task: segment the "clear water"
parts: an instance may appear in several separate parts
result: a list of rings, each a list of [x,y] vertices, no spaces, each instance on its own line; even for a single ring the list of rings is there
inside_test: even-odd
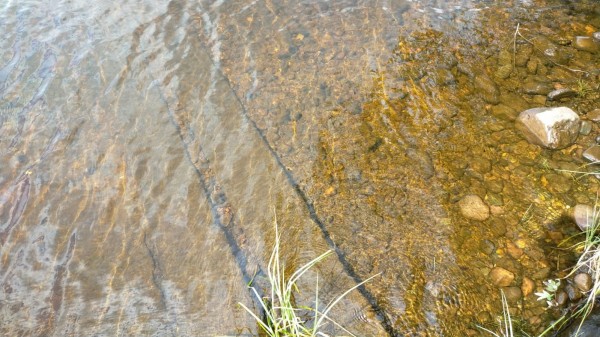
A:
[[[527,53],[528,43],[512,41],[517,22],[540,46],[557,36],[567,38],[600,29],[598,3],[543,2],[433,1],[147,1],[94,2],[90,1],[7,1],[0,6],[0,222],[0,334],[10,336],[186,336],[256,335],[258,326],[237,302],[259,309],[247,286],[251,279],[260,290],[266,285],[264,272],[274,243],[274,221],[282,234],[282,256],[289,272],[330,248],[336,252],[302,280],[297,301],[311,306],[317,277],[323,303],[369,276],[381,275],[348,296],[330,315],[355,334],[365,336],[459,336],[478,333],[474,324],[490,322],[499,311],[498,290],[486,275],[495,264],[515,271],[517,288],[527,276],[539,286],[546,275],[535,274],[566,258],[548,253],[549,233],[570,231],[558,218],[576,202],[592,202],[598,186],[593,177],[570,181],[566,190],[555,187],[565,179],[551,168],[580,164],[577,147],[554,153],[528,144],[517,135],[512,122],[493,113],[499,104],[516,109],[539,105],[535,97],[523,95],[519,88],[527,74],[523,66],[498,84],[500,96],[490,99],[475,79],[486,74],[493,78],[500,51]],[[537,74],[552,82],[597,84],[598,54],[576,53],[569,66],[591,71],[585,78],[549,64],[533,49],[529,59],[543,60]],[[492,208],[492,216],[481,223],[463,218],[456,203],[465,194],[479,194]],[[531,295],[512,305],[535,332],[551,318]],[[596,92],[568,103],[584,114],[599,101]],[[521,258],[512,258],[505,252],[512,243],[525,250]]]

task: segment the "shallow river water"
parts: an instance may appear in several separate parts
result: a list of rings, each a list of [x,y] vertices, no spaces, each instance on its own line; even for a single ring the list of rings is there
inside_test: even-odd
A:
[[[513,127],[519,111],[540,106],[569,106],[584,117],[600,105],[600,51],[573,47],[573,38],[600,32],[600,4],[596,1],[424,1],[364,0],[263,1],[191,0],[154,1],[10,0],[0,4],[0,214],[0,336],[257,336],[257,325],[238,303],[260,310],[247,286],[251,281],[259,290],[267,291],[265,273],[275,238],[275,221],[281,233],[281,256],[289,273],[330,248],[335,253],[300,280],[299,304],[313,306],[316,282],[322,304],[372,275],[380,274],[345,298],[329,315],[357,336],[483,336],[477,325],[492,327],[501,312],[499,285],[489,275],[494,266],[510,271],[514,277],[504,288],[520,328],[531,333],[540,332],[556,316],[526,288],[530,284],[539,291],[545,279],[562,276],[574,259],[569,251],[555,247],[576,231],[567,214],[574,205],[593,203],[600,188],[597,178],[564,172],[583,168],[582,151],[594,143],[600,128],[596,125],[568,149],[551,151],[526,142]],[[464,217],[457,202],[467,195],[480,196],[490,213],[482,221]],[[550,87],[574,88],[578,94],[559,103],[545,99]],[[328,334],[344,334],[328,325]]]

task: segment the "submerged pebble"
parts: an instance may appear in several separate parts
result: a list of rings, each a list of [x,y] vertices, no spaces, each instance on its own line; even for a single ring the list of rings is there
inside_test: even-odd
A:
[[[547,99],[550,101],[555,101],[567,98],[576,97],[578,93],[574,90],[569,88],[561,88],[554,90],[550,91],[547,95]]]
[[[490,271],[489,276],[492,282],[497,286],[502,287],[506,287],[510,285],[513,281],[515,278],[515,274],[510,271],[505,269],[501,267],[495,267]]]
[[[458,203],[461,212],[464,217],[474,220],[483,221],[489,218],[490,214],[490,210],[488,205],[477,195],[465,195]]]
[[[600,160],[600,145],[594,145],[589,148],[583,152],[583,157],[587,160],[591,162],[599,162]]]
[[[600,49],[600,42],[594,38],[585,36],[576,36],[574,40],[573,45],[576,49],[589,52],[594,53],[598,52]]]

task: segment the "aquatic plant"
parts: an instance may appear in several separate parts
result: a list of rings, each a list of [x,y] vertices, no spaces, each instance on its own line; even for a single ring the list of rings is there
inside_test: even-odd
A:
[[[482,330],[496,337],[513,337],[514,335],[512,320],[510,314],[507,300],[505,294],[501,289],[502,306],[503,310],[503,314],[502,318],[499,323],[501,329],[498,333],[484,327],[478,325],[477,327]]]
[[[586,81],[581,78],[580,78],[576,81],[577,86],[575,89],[579,97],[585,98],[587,95],[589,93],[593,90],[591,86]]]
[[[556,306],[556,302],[554,299],[560,285],[561,283],[559,278],[554,280],[550,279],[543,282],[545,286],[544,290],[534,294],[538,297],[537,301],[546,300],[548,307]]]
[[[581,252],[578,260],[572,270],[566,277],[569,277],[579,272],[586,272],[592,276],[592,288],[584,294],[585,298],[571,311],[566,313],[558,319],[538,336],[541,337],[552,331],[559,329],[575,319],[579,317],[580,321],[579,328],[592,311],[600,293],[600,235],[597,233],[600,228],[600,206],[596,201],[591,219],[592,223],[586,227],[584,239],[573,246],[576,251]]]
[[[326,322],[330,322],[350,335],[355,336],[328,316],[330,310],[352,291],[380,274],[374,275],[352,287],[334,299],[323,309],[319,309],[318,274],[315,289],[315,303],[314,308],[297,306],[294,300],[294,293],[298,292],[296,282],[309,270],[332,253],[331,249],[320,255],[301,267],[288,277],[284,274],[285,267],[280,258],[280,236],[275,222],[275,244],[268,265],[267,272],[270,288],[270,296],[263,298],[254,287],[250,286],[252,292],[260,304],[265,319],[258,318],[259,316],[243,304],[239,303],[257,322],[260,328],[270,337],[304,337],[329,336],[321,331]]]

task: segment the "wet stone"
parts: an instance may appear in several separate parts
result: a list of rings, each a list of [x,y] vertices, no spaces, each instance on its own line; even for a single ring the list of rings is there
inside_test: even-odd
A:
[[[494,105],[491,109],[492,114],[496,117],[500,119],[509,121],[513,121],[517,118],[518,114],[518,112],[512,108],[507,106],[503,104]]]
[[[596,162],[600,161],[600,145],[594,145],[589,148],[583,152],[583,157],[587,160],[591,162]]]
[[[545,105],[546,103],[546,96],[542,95],[534,95],[532,99],[532,103],[539,106],[540,105]]]
[[[582,296],[582,294],[580,290],[576,287],[570,284],[569,284],[565,286],[565,291],[571,301],[575,301],[581,298]]]
[[[555,107],[551,108],[534,108],[521,112],[516,121],[516,126],[523,136],[527,140],[531,143],[552,149],[561,149],[572,145],[576,140],[579,133],[580,125],[580,120],[578,115],[572,110],[566,107]]]
[[[576,91],[572,89],[568,88],[562,88],[550,91],[547,95],[547,99],[550,101],[557,101],[563,99],[575,97],[578,95]]]
[[[522,89],[525,94],[534,95],[546,95],[550,93],[553,89],[552,85],[550,83],[537,81],[528,81],[523,84]]]
[[[495,267],[490,271],[489,276],[492,282],[497,286],[502,287],[506,287],[510,285],[513,281],[515,277],[514,273],[511,272],[503,268],[499,267]]]
[[[528,61],[526,66],[527,68],[528,73],[532,74],[536,74],[538,67],[539,61],[536,59],[532,59]]]
[[[519,259],[523,254],[524,253],[523,249],[519,248],[518,246],[511,242],[508,242],[506,246],[507,253],[512,257],[515,259]]]
[[[474,220],[483,221],[489,218],[490,212],[489,206],[477,195],[465,195],[458,203],[460,208],[461,214],[466,218]]]
[[[478,157],[472,160],[470,164],[471,168],[475,171],[479,173],[484,174],[490,171],[491,171],[492,165],[491,166],[491,161],[487,159]]]
[[[600,109],[594,109],[586,114],[587,119],[597,123],[600,123]]]
[[[502,180],[496,179],[494,180],[485,181],[485,187],[490,191],[496,193],[501,193],[503,189],[504,184]]]
[[[495,82],[486,75],[480,74],[475,77],[474,82],[475,86],[481,90],[482,97],[486,102],[491,104],[495,104],[499,103],[499,98],[500,92]]]
[[[577,225],[582,231],[586,231],[588,227],[589,227],[593,224],[594,214],[594,210],[592,206],[583,204],[577,204],[573,209],[573,214],[572,212],[573,219]]]
[[[521,290],[524,297],[526,297],[533,293],[533,292],[535,289],[535,285],[534,281],[527,277],[524,277],[522,281]]]
[[[574,278],[574,282],[578,289],[582,291],[582,292],[586,292],[590,290],[592,286],[592,279],[590,275],[586,273],[578,273]]]
[[[592,127],[592,123],[589,121],[582,121],[581,123],[580,134],[583,135],[588,135],[591,133]]]
[[[569,297],[568,296],[566,292],[561,290],[562,291],[558,291],[555,296],[555,301],[557,305],[562,307],[563,306],[567,303]]]
[[[513,69],[511,64],[505,64],[507,65],[500,66],[496,71],[494,74],[497,78],[503,79],[507,79],[510,75]]]
[[[511,304],[515,304],[522,299],[523,295],[522,290],[518,287],[514,286],[504,287],[503,290],[505,295],[508,303]]]
[[[483,240],[480,246],[481,251],[487,255],[491,255],[495,250],[496,248],[494,244],[494,243],[489,240]]]
[[[600,51],[600,42],[597,40],[591,37],[583,36],[576,36],[574,40],[573,45],[576,49],[593,53]]]
[[[491,206],[503,206],[504,204],[504,202],[501,194],[489,192],[486,195],[485,199],[487,203]]]
[[[544,176],[548,184],[549,189],[554,192],[559,193],[565,193],[569,191],[572,187],[572,179],[563,175],[559,174],[548,174]]]

